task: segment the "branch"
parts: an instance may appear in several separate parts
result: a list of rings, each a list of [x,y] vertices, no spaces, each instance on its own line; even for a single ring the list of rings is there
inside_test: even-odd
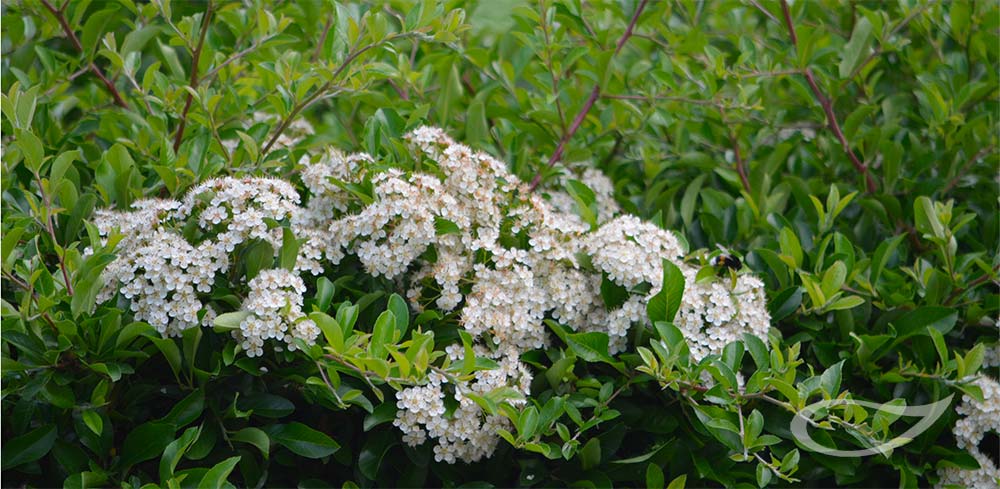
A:
[[[85,54],[82,44],[69,24],[64,14],[64,10],[71,0],[67,0],[58,10],[47,0],[41,0],[41,4],[49,11],[58,22],[64,32],[78,51]],[[94,73],[100,80],[111,94],[114,99],[116,105],[127,109],[128,106],[117,89],[111,81],[107,78],[103,72],[93,61],[89,61],[88,69]]]
[[[954,188],[975,162],[989,153],[994,150],[994,146],[992,144],[982,149],[970,158],[947,184],[941,192],[942,195],[947,193]]]
[[[365,52],[379,45],[398,39],[408,37],[416,34],[414,33],[403,33],[390,36],[378,42],[366,46],[356,51],[351,52],[332,75],[329,80],[321,86],[310,96],[295,106],[289,114],[279,125],[270,139],[260,152],[261,156],[266,155],[270,149],[275,143],[280,136],[295,119],[300,112],[318,100],[324,95],[326,91],[333,87],[333,83],[352,62]]]
[[[199,41],[197,46],[192,53],[192,61],[191,76],[189,84],[192,90],[196,90],[199,83],[198,70],[200,57],[203,49],[213,10],[213,5],[211,0],[209,0],[202,21]],[[193,98],[193,94],[189,92],[187,95],[185,105],[182,112],[178,128],[175,137],[173,147],[174,152],[176,153],[181,143],[186,125],[186,118],[192,104]]]
[[[745,163],[741,155],[739,143],[734,133],[733,134],[730,130],[729,137],[734,152],[736,163],[736,169],[743,187],[749,196],[751,189],[746,169]]]
[[[600,82],[597,82],[592,89],[590,95],[575,118],[568,131],[565,132],[547,163],[545,168],[551,168],[562,158],[566,145],[579,128],[589,111],[600,96],[601,91]],[[631,36],[641,14],[649,0],[641,0],[625,31],[616,44],[614,55],[617,55]],[[533,192],[541,182],[542,170],[540,169],[535,175],[529,187],[528,191]]]
[[[253,51],[257,49],[262,45],[276,36],[277,35],[273,34],[260,39],[256,41],[250,46],[232,55],[217,66],[212,69],[201,78],[199,83],[202,83],[213,78],[224,68],[230,64],[242,58]]]
[[[838,123],[833,109],[831,100],[824,95],[820,89],[810,68],[806,67],[803,72],[810,89],[824,111],[829,127],[841,145],[855,169],[865,177],[866,188],[868,193],[875,193],[876,186],[867,166],[859,160],[852,150]],[[790,11],[786,0],[781,0],[782,11],[786,27],[789,33],[793,46],[798,50],[797,38]]]
[[[52,216],[52,210],[51,199],[43,184],[42,181],[36,170],[35,177],[42,196],[45,208],[46,220],[44,226],[53,242],[53,246],[57,248],[62,248],[59,244],[56,238]],[[74,296],[74,291],[67,269],[65,261],[65,249],[60,253],[56,253],[61,271],[63,276],[66,290],[69,296]]]
[[[317,61],[322,51],[323,46],[324,46],[333,22],[333,16],[329,16],[327,21],[317,44],[317,46],[313,53],[312,58],[313,62]]]

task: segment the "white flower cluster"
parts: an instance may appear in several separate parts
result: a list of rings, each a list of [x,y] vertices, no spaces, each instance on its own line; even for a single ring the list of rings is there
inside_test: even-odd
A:
[[[98,302],[108,301],[119,292],[128,300],[137,320],[148,322],[165,336],[179,336],[183,330],[200,324],[210,326],[216,314],[198,295],[210,293],[218,274],[230,268],[230,256],[239,245],[254,239],[266,240],[277,253],[282,243],[281,228],[269,228],[268,223],[290,220],[294,211],[298,210],[299,195],[289,183],[281,180],[262,178],[239,179],[226,177],[207,181],[193,188],[181,201],[163,200],[145,200],[134,203],[130,212],[102,211],[97,212],[96,225],[105,242],[114,235],[121,235],[116,247],[117,256],[104,271],[105,285],[97,297]],[[264,338],[284,339],[293,347],[291,338],[298,337],[312,344],[319,331],[310,321],[300,320],[302,299],[305,288],[300,278],[288,271],[263,271],[250,285],[251,291],[243,307],[255,314],[247,318],[236,335],[250,355],[260,355]],[[202,234],[195,245],[183,236],[185,224],[194,221]]]
[[[982,452],[979,447],[985,434],[989,432],[996,434],[1000,433],[1000,384],[992,378],[983,377],[974,382],[983,392],[984,400],[980,402],[967,395],[963,395],[963,403],[956,408],[956,412],[964,416],[952,427],[959,448],[965,449],[976,459],[980,466],[979,470],[967,470],[950,467],[943,468],[939,473],[940,477],[939,487],[953,485],[972,488],[1000,486],[1000,469],[990,455]]]
[[[371,274],[400,280],[409,286],[407,297],[417,311],[432,304],[445,312],[460,308],[460,324],[477,340],[477,348],[506,367],[490,372],[491,385],[512,386],[527,375],[518,358],[521,352],[545,346],[550,341],[543,320],[549,316],[578,331],[601,331],[609,334],[612,353],[625,350],[631,326],[648,322],[644,304],[661,289],[663,259],[670,259],[683,269],[688,288],[676,323],[686,333],[694,359],[720,351],[726,342],[739,338],[745,331],[765,338],[770,324],[760,280],[740,275],[734,287],[718,281],[696,282],[697,269],[681,263],[682,245],[672,233],[630,215],[618,215],[611,182],[596,170],[585,170],[578,179],[594,191],[598,226],[593,232],[575,211],[578,202],[564,192],[549,192],[549,200],[530,192],[500,161],[455,142],[439,129],[422,127],[407,137],[419,152],[415,157],[434,173],[405,173],[396,169],[369,173],[364,166],[373,160],[365,155],[346,156],[331,150],[303,170],[303,180],[310,192],[309,202],[296,219],[296,235],[309,236],[308,248],[337,264],[348,254],[356,256]],[[400,391],[398,423],[412,445],[434,437],[439,459],[472,461],[491,451],[495,438],[482,427],[494,422],[470,402],[447,416],[442,416],[446,385],[459,395],[482,381],[452,385],[441,377],[428,384]],[[604,277],[629,291],[646,289],[645,293],[632,293],[620,307],[607,311],[600,291]],[[359,188],[370,181],[374,202],[351,211],[349,184]],[[487,436],[491,441],[473,442],[475,436]]]
[[[170,335],[196,324],[199,313],[212,314],[197,295],[210,290],[218,273],[228,270],[230,255],[239,245],[255,240],[267,241],[276,252],[281,248],[283,230],[272,223],[287,222],[301,244],[294,271],[266,270],[252,280],[242,308],[250,313],[235,334],[249,355],[260,355],[266,339],[315,341],[317,326],[302,317],[303,271],[321,274],[325,263],[337,264],[351,254],[372,274],[399,281],[416,311],[430,306],[457,313],[461,326],[475,338],[477,354],[495,360],[501,368],[476,373],[474,380],[458,382],[435,376],[429,384],[400,391],[398,424],[412,445],[434,438],[439,460],[475,460],[492,453],[501,419],[487,415],[462,393],[485,393],[503,387],[527,395],[530,376],[519,354],[549,344],[544,318],[552,318],[577,331],[597,331],[609,334],[611,353],[625,351],[632,326],[648,322],[645,305],[661,288],[664,258],[673,261],[683,272],[687,287],[676,322],[687,337],[695,360],[721,351],[723,345],[747,332],[765,338],[769,325],[761,281],[740,275],[734,285],[716,280],[696,282],[697,269],[680,262],[685,250],[674,234],[632,216],[621,214],[613,199],[613,184],[596,169],[579,171],[577,179],[593,191],[596,230],[577,213],[579,203],[566,192],[533,193],[497,159],[455,142],[439,129],[422,127],[408,135],[421,173],[379,168],[368,155],[346,155],[334,149],[302,157],[301,179],[309,192],[304,206],[293,186],[280,180],[221,178],[198,185],[182,202],[145,201],[130,213],[103,213],[100,225],[105,237],[115,228],[126,236],[119,245],[119,258],[108,268],[110,279],[104,299],[121,289],[138,315]],[[600,292],[605,279],[628,291],[624,303],[609,311]],[[194,219],[199,235],[191,245],[180,232]],[[445,399],[458,401],[454,412],[444,413]],[[453,361],[461,356],[458,350],[448,352]]]
[[[272,269],[262,271],[249,282],[250,292],[242,305],[242,309],[251,313],[241,322],[239,330],[231,332],[249,356],[260,356],[263,352],[263,344],[266,339],[284,340],[291,351],[297,349],[293,338],[299,338],[311,345],[321,331],[312,320],[306,319],[302,309],[303,295],[306,288],[301,278],[292,272],[282,269]]]
[[[491,456],[498,442],[496,434],[499,429],[509,429],[509,421],[501,415],[486,415],[478,404],[470,398],[468,394],[484,396],[503,388],[512,389],[522,396],[527,395],[532,377],[524,364],[518,361],[515,352],[499,353],[490,351],[480,345],[474,348],[476,356],[498,359],[499,368],[476,371],[472,381],[449,383],[444,376],[436,372],[430,373],[427,385],[407,388],[397,393],[397,405],[399,413],[393,424],[403,431],[403,441],[411,445],[423,444],[429,436],[438,441],[433,449],[436,460],[454,463],[459,459],[470,462]],[[459,345],[451,345],[445,350],[451,362],[461,362],[464,358],[464,349]],[[444,391],[450,385],[454,390],[450,395],[458,402],[450,416],[446,415],[445,399],[449,394]],[[508,401],[514,405],[522,405],[526,402],[522,397]]]

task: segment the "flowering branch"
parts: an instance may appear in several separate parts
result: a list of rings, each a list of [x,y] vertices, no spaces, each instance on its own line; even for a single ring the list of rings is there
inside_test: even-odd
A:
[[[47,0],[41,0],[42,5],[49,11],[58,22],[64,32],[78,51],[84,53],[83,47],[79,39],[69,24],[64,14],[64,9],[68,4],[70,0],[67,0],[61,8],[57,9]],[[107,78],[103,72],[93,61],[89,61],[88,69],[94,73],[102,82],[114,98],[115,104],[123,108],[128,108],[127,104],[122,97],[120,93],[111,81]]]
[[[855,169],[865,177],[865,182],[868,193],[875,193],[876,186],[867,166],[859,160],[852,150],[838,123],[833,109],[831,100],[824,95],[820,89],[810,68],[806,67],[803,72],[810,89],[821,106],[825,114],[829,127],[841,145]],[[786,0],[781,0],[782,12],[785,24],[794,47],[798,49],[797,37],[791,16],[790,10]]]
[[[548,161],[545,168],[551,168],[562,158],[566,145],[579,128],[589,111],[600,96],[601,92],[600,82],[597,82],[592,89],[590,95],[577,115],[568,130],[564,133],[555,150]],[[617,55],[631,36],[641,14],[649,0],[642,0],[639,4],[630,22],[622,36],[616,44],[614,55]],[[529,187],[529,192],[533,192],[541,182],[542,170],[540,169],[535,175]]]
[[[199,61],[203,48],[213,11],[213,4],[210,0],[203,15],[199,41],[197,46],[192,53],[192,60],[191,75],[189,84],[192,90],[196,90],[199,83],[198,73]],[[173,149],[175,152],[179,149],[185,129],[187,115],[193,102],[193,94],[188,92],[184,108],[182,112],[180,120],[173,144]]]

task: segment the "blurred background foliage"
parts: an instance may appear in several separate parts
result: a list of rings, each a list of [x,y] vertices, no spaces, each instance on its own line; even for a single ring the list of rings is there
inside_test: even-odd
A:
[[[994,1],[796,1],[787,6],[770,0],[405,2],[171,2],[16,0],[2,6],[3,176],[3,484],[53,486],[229,485],[245,486],[540,486],[749,485],[761,484],[760,472],[727,456],[732,452],[672,396],[647,382],[636,385],[605,364],[559,362],[560,348],[537,354],[536,376],[564,381],[536,383],[533,396],[541,402],[567,393],[598,422],[580,430],[580,452],[553,458],[503,442],[493,458],[473,465],[433,463],[429,448],[405,448],[391,424],[393,403],[379,404],[359,378],[343,380],[359,392],[346,410],[317,379],[316,362],[290,352],[263,358],[233,357],[230,336],[196,329],[178,340],[162,338],[114,307],[92,304],[102,263],[81,253],[93,241],[86,224],[97,207],[125,207],[139,198],[180,196],[193,185],[213,176],[250,174],[294,178],[300,155],[327,145],[374,154],[390,163],[407,161],[399,136],[423,123],[443,127],[456,139],[501,157],[527,182],[539,171],[548,185],[569,161],[593,165],[611,177],[623,208],[683,235],[692,250],[725,246],[767,282],[776,346],[796,349],[804,376],[837,367],[841,387],[859,398],[926,404],[954,392],[978,395],[963,379],[975,373],[997,341],[997,123],[1000,4]],[[800,450],[791,463],[799,485],[926,486],[942,466],[975,467],[952,439],[950,412],[921,437],[887,456],[840,460]],[[394,284],[373,279],[349,263],[327,274],[334,291],[310,282],[311,307],[319,311],[346,300],[362,306],[357,323],[368,329],[386,306]],[[793,453],[785,413],[757,405],[767,430],[783,438],[781,453]],[[273,143],[299,117],[312,123],[316,133],[289,149]],[[564,139],[566,152],[557,164],[545,164]],[[641,5],[631,37],[623,35]]]

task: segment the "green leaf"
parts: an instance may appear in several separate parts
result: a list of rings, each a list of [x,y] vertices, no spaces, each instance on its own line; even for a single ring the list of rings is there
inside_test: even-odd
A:
[[[105,33],[110,31],[109,26],[117,13],[119,12],[119,8],[107,8],[88,15],[80,36],[80,43],[85,57],[89,59],[93,54],[98,44],[99,40],[103,38]]]
[[[260,271],[272,268],[274,261],[274,252],[273,248],[267,241],[257,240],[248,247],[244,253],[244,263],[247,281],[251,280],[257,276]]]
[[[647,314],[651,322],[672,322],[680,306],[685,286],[685,280],[683,274],[677,266],[665,258],[662,263],[663,269],[662,289],[647,302]]]
[[[162,483],[173,477],[176,467],[188,449],[199,437],[201,433],[201,427],[190,427],[181,436],[167,445],[163,452],[159,466],[159,476]]]
[[[337,287],[326,277],[320,277],[317,279],[316,286],[317,290],[315,298],[315,303],[318,311],[324,313],[328,310]]]
[[[17,246],[20,238],[26,230],[22,227],[17,227],[5,232],[2,238],[2,255],[0,255],[0,263],[6,264],[8,258]]]
[[[571,179],[566,182],[566,190],[575,201],[577,212],[586,223],[590,224],[591,228],[595,228],[598,223],[598,216],[596,202],[596,195],[587,185],[577,180]]]
[[[384,345],[393,343],[393,337],[396,326],[395,316],[392,311],[386,310],[378,317],[373,328],[370,345],[370,352],[373,357],[379,359],[385,359],[388,352]]]
[[[264,431],[258,428],[252,427],[246,427],[229,436],[230,440],[250,444],[256,447],[261,453],[265,459],[269,459],[270,439]]]
[[[532,439],[535,435],[538,427],[539,415],[537,408],[532,405],[522,411],[517,421],[518,439],[527,440]]]
[[[606,333],[598,332],[587,332],[585,333],[575,333],[566,335],[566,342],[573,352],[579,357],[588,362],[603,362],[611,364],[615,363],[615,361],[608,352],[609,338]]]
[[[92,432],[97,435],[101,435],[103,428],[103,420],[99,414],[92,410],[87,410],[82,413],[83,421]]]
[[[56,426],[52,424],[47,424],[23,435],[6,440],[3,444],[3,449],[0,453],[0,465],[4,471],[20,465],[38,460],[47,454],[53,446],[57,435]]]
[[[231,312],[220,314],[213,320],[213,326],[217,331],[222,330],[232,330],[239,329],[243,321],[252,314],[251,312],[242,310],[240,311]]]
[[[351,331],[354,326],[359,314],[359,306],[344,302],[338,309],[336,315],[336,322],[346,331]]]
[[[891,322],[896,329],[897,335],[896,341],[897,343],[911,336],[924,333],[928,327],[933,327],[943,334],[947,334],[956,324],[958,317],[957,311],[951,308],[932,306],[916,309]]]
[[[763,462],[759,462],[756,468],[756,479],[757,483],[760,488],[766,487],[769,483],[772,477],[772,472],[770,468],[766,466]]]
[[[847,79],[862,61],[864,56],[868,54],[873,37],[873,27],[869,20],[864,16],[859,16],[851,36],[850,40],[841,51],[841,61],[839,65],[839,75],[841,79]]]
[[[395,320],[395,328],[399,333],[398,338],[404,338],[407,332],[409,325],[410,313],[409,308],[405,300],[399,295],[394,293],[389,297],[388,304],[388,310],[392,312]]]
[[[59,184],[66,172],[72,165],[73,162],[81,158],[81,154],[79,150],[72,150],[61,153],[53,162],[50,168],[49,173],[50,187],[54,189],[58,188]]]
[[[794,449],[789,452],[783,457],[781,462],[780,469],[782,473],[790,473],[797,468],[800,457],[798,449]]]
[[[751,355],[758,370],[763,370],[769,368],[769,355],[767,345],[758,337],[749,333],[743,333],[743,340],[744,344]]]
[[[964,375],[975,375],[983,364],[985,357],[985,346],[982,342],[974,346],[964,357],[964,368],[965,370]]]
[[[948,364],[949,356],[949,352],[942,333],[933,327],[927,327],[928,334],[931,338],[937,352],[942,365]]]
[[[378,405],[371,413],[366,415],[363,424],[363,430],[366,432],[379,425],[396,419],[397,407],[394,402],[387,402]]]
[[[439,236],[451,234],[461,234],[461,228],[454,222],[444,218],[439,217],[435,217],[434,225],[435,227],[435,233]]]
[[[709,174],[702,174],[695,178],[685,189],[680,206],[680,211],[685,227],[689,227],[693,219],[696,203],[703,184]]]
[[[842,369],[846,360],[842,360],[829,368],[821,375],[820,385],[824,392],[835,398],[839,393],[842,376]]]
[[[371,480],[376,480],[383,460],[385,456],[393,446],[397,444],[396,438],[392,436],[387,432],[381,431],[368,436],[366,441],[358,457],[358,468],[365,477]]]
[[[835,293],[839,291],[841,286],[843,285],[847,274],[847,270],[846,266],[843,262],[838,260],[829,268],[825,271],[821,284],[821,289],[826,297],[832,297]]]
[[[28,169],[37,174],[41,168],[44,158],[45,151],[41,140],[30,131],[22,130],[17,130],[16,135],[15,144],[20,148],[24,157],[24,162]]]
[[[914,212],[917,229],[926,236],[943,240],[945,237],[945,228],[939,218],[933,202],[927,196],[919,196],[914,203]]]
[[[229,475],[241,459],[240,455],[227,459],[213,466],[203,477],[198,485],[198,489],[221,489],[226,483]]]
[[[579,452],[583,469],[588,470],[599,465],[601,458],[601,447],[600,438],[594,437],[589,440]]]
[[[167,415],[163,417],[160,421],[171,424],[177,427],[183,427],[193,422],[200,416],[204,409],[205,399],[204,391],[201,389],[197,389],[174,406]]]
[[[865,303],[865,301],[862,297],[856,296],[848,296],[846,297],[842,297],[830,303],[823,308],[826,311],[831,311],[852,309]]]
[[[279,263],[280,267],[290,271],[294,269],[296,263],[301,242],[295,238],[294,234],[290,228],[286,227],[282,229],[283,235],[282,245],[280,251]]]
[[[122,445],[120,465],[124,467],[129,467],[137,463],[152,459],[162,454],[164,450],[172,441],[176,429],[173,424],[155,421],[141,424],[130,432],[126,437]]]
[[[463,374],[471,374],[475,369],[475,364],[476,358],[473,347],[473,340],[471,336],[467,331],[459,330],[458,332],[462,341],[464,353],[462,371]]]
[[[671,481],[667,488],[668,489],[684,489],[686,484],[686,474],[682,474]]]
[[[269,418],[281,418],[292,414],[295,410],[295,405],[289,400],[283,397],[272,394],[261,392],[256,392],[239,397],[236,403],[238,408],[242,411],[252,411],[254,415]]]
[[[647,464],[645,479],[646,479],[646,487],[650,489],[660,489],[664,487],[665,481],[662,469],[654,463]]]
[[[969,1],[965,0],[953,0],[950,7],[949,16],[951,32],[955,39],[963,46],[967,44],[970,32],[972,8]]]
[[[298,422],[288,424],[274,425],[270,430],[270,435],[273,440],[296,454],[308,458],[322,458],[332,454],[340,448],[339,444],[327,435]]]
[[[784,227],[779,233],[779,245],[782,255],[786,256],[791,258],[795,268],[800,268],[803,263],[803,252],[798,238],[790,228]]]
[[[309,318],[314,321],[323,333],[326,340],[330,347],[336,352],[343,353],[345,348],[344,341],[344,334],[341,326],[335,319],[324,313],[320,312],[313,312],[309,314]]]

